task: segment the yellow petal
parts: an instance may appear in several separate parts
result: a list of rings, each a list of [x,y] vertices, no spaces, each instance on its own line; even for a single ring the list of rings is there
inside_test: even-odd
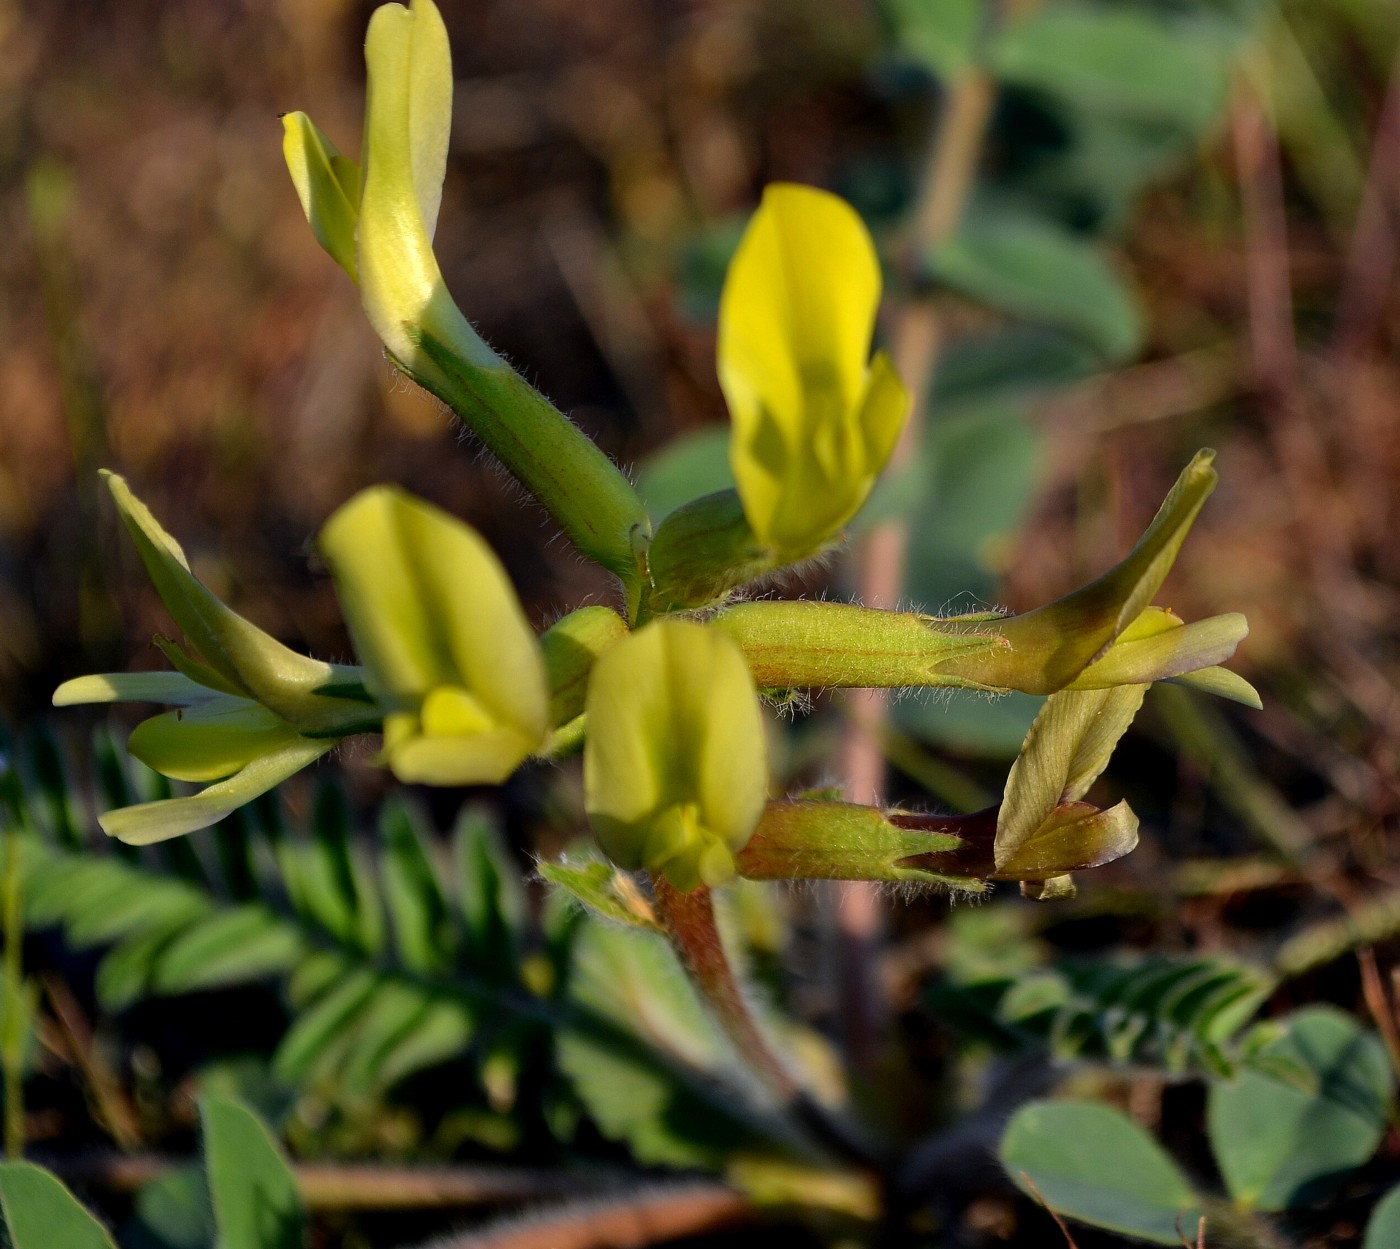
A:
[[[215,781],[235,774],[253,760],[288,745],[300,736],[291,726],[264,707],[247,700],[220,695],[203,704],[158,715],[142,722],[131,734],[128,745],[131,755],[155,770],[173,779],[196,782]]]
[[[416,0],[412,8],[387,3],[373,12],[366,38],[367,96],[363,156],[363,185],[358,218],[358,270],[363,304],[369,320],[391,354],[411,370],[431,367],[418,349],[413,330],[419,327],[476,364],[489,365],[500,361],[471,328],[448,294],[431,247],[441,195],[451,117],[453,79],[447,33],[433,0]]]
[[[283,149],[285,161],[305,214],[319,243],[353,280],[357,280],[356,247],[355,235],[360,194],[360,170],[355,163],[342,155],[325,134],[319,130],[303,111],[283,115],[284,134]]]
[[[548,692],[540,647],[499,561],[476,531],[442,511],[391,486],[366,489],[338,510],[323,528],[318,542],[331,568],[368,688],[389,712],[385,723],[386,754],[400,779],[442,784],[465,784],[501,780],[543,741],[549,722]]]
[[[620,866],[662,872],[678,889],[717,883],[733,874],[733,854],[747,844],[767,799],[768,775],[762,718],[752,680],[739,648],[723,635],[700,625],[669,619],[646,626],[602,656],[595,665],[587,702],[588,741],[585,753],[585,803],[600,844]]]
[[[867,364],[882,282],[873,243],[855,211],[837,197],[805,186],[779,185],[768,188],[731,264],[721,298],[717,368],[733,421],[730,460],[747,519],[760,541],[798,558],[817,549],[856,512],[889,454],[905,415],[903,391],[886,358],[878,359],[873,377]]]

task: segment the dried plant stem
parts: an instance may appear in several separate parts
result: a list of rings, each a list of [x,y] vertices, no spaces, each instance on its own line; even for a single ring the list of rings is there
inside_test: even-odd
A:
[[[322,1211],[376,1211],[467,1208],[528,1201],[573,1201],[602,1195],[634,1183],[635,1177],[604,1170],[578,1172],[497,1166],[410,1167],[383,1165],[296,1163],[291,1165],[302,1199],[310,1209]],[[189,1160],[142,1153],[93,1152],[64,1156],[42,1155],[37,1159],[69,1184],[116,1193],[132,1193],[179,1167],[189,1165]]]
[[[46,974],[41,977],[45,993],[61,1030],[64,1056],[78,1068],[93,1099],[98,1117],[121,1149],[128,1152],[141,1144],[139,1116],[118,1080],[95,1048],[91,1029],[76,998],[65,982],[56,975]]]
[[[431,1243],[433,1249],[636,1249],[674,1239],[721,1231],[756,1220],[756,1209],[742,1194],[719,1184],[694,1184],[641,1191],[623,1198],[583,1202]]]
[[[952,85],[942,120],[935,134],[905,250],[915,263],[954,231],[971,192],[995,96],[994,82],[983,70],[971,69]],[[875,1062],[884,1011],[877,977],[872,971],[882,925],[877,893],[869,882],[849,882],[837,887],[840,992],[847,1053],[855,1067],[870,1072]],[[911,297],[899,310],[893,331],[892,356],[911,396],[911,414],[890,463],[895,472],[917,454],[922,421],[940,347],[941,325],[938,313],[928,297]],[[886,775],[882,736],[888,710],[888,692],[883,690],[856,690],[848,698],[849,722],[843,746],[842,768],[850,801],[871,804],[878,802]],[[906,525],[894,519],[873,529],[855,553],[860,571],[858,598],[868,608],[895,608],[900,597],[907,542]]]
[[[1334,335],[1334,352],[1344,361],[1352,361],[1361,355],[1381,320],[1395,268],[1400,237],[1400,101],[1400,49],[1398,49],[1374,138],[1369,170],[1362,202],[1355,222],[1344,280],[1339,299]]]

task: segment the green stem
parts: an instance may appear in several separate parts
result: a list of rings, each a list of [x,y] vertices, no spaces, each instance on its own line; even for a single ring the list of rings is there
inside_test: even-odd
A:
[[[4,951],[3,971],[5,1016],[0,1044],[0,1060],[3,1064],[4,1099],[4,1145],[6,1158],[22,1158],[24,1145],[23,1058],[24,1029],[16,1014],[23,1009],[22,924],[18,831],[12,826],[6,830],[2,888]]]

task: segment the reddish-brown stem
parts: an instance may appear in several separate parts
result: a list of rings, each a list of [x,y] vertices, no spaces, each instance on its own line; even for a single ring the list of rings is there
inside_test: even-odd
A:
[[[809,1137],[839,1158],[865,1168],[874,1165],[872,1151],[850,1127],[835,1120],[827,1110],[812,1099],[778,1055],[756,1021],[718,932],[710,890],[702,887],[687,893],[675,889],[661,876],[652,877],[657,914],[693,985],[748,1068],[761,1082],[781,1108]]]
[[[791,1103],[802,1091],[795,1078],[774,1052],[757,1025],[725,951],[716,923],[711,892],[703,886],[687,893],[673,888],[662,876],[654,876],[653,884],[657,913],[692,982],[725,1033],[771,1094],[781,1103]]]

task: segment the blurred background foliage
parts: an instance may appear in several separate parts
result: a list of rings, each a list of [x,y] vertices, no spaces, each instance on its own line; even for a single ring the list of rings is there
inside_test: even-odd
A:
[[[712,322],[725,262],[764,182],[787,178],[840,190],[884,240],[892,310],[926,297],[938,313],[939,354],[917,453],[882,487],[860,523],[905,516],[912,534],[903,597],[925,610],[1034,606],[1084,581],[1121,556],[1194,449],[1214,445],[1223,479],[1167,589],[1186,618],[1239,609],[1252,626],[1234,666],[1262,689],[1264,711],[1235,713],[1157,690],[1107,780],[1144,816],[1143,845],[1064,904],[1029,911],[1016,901],[952,915],[939,898],[900,904],[880,973],[908,1045],[911,1138],[969,1107],[976,1062],[955,1035],[1063,1057],[1062,1009],[1087,1032],[1075,1053],[1139,1062],[1150,1073],[1080,1076],[1180,1147],[1201,1117],[1201,1095],[1164,1084],[1152,1063],[1229,1071],[1230,1035],[1172,1016],[1146,1052],[1093,1029],[1095,977],[1057,958],[1125,950],[1243,960],[1241,990],[1268,1015],[1320,1000],[1369,1016],[1378,998],[1351,951],[1377,942],[1383,967],[1396,955],[1400,781],[1400,304],[1394,279],[1400,204],[1400,6],[1388,0],[827,0],[445,2],[458,86],[438,249],[449,285],[480,331],[637,477],[656,514],[728,481]],[[148,643],[164,619],[99,492],[96,467],[120,469],[181,541],[206,584],[273,634],[330,659],[349,655],[328,579],[308,561],[308,537],[359,486],[395,480],[472,522],[498,550],[537,625],[609,591],[432,402],[385,365],[350,284],[313,244],[281,164],[279,112],[306,108],[346,152],[357,148],[363,77],[359,45],[371,4],[332,0],[0,0],[0,712],[22,745],[8,754],[44,812],[24,818],[59,857],[88,838],[87,795],[68,773],[120,783],[121,762],[70,716],[57,744],[44,733],[50,691],[74,672],[159,665]],[[658,1134],[658,1118],[625,1122],[559,1076],[536,1020],[437,1073],[469,1091],[449,1123],[424,1076],[476,1027],[438,982],[472,941],[525,941],[547,998],[571,940],[558,925],[472,933],[470,901],[432,887],[412,847],[486,855],[501,880],[566,846],[582,825],[572,773],[532,770],[460,824],[453,795],[410,817],[375,816],[383,775],[362,765],[287,795],[307,862],[277,913],[246,918],[268,884],[277,812],[203,842],[101,863],[108,898],[144,888],[131,871],[185,882],[164,903],[160,943],[139,917],[74,927],[61,872],[42,898],[29,960],[57,984],[36,1008],[52,1029],[90,1015],[89,1041],[148,1143],[182,1150],[195,1130],[189,1080],[229,1081],[309,1153],[537,1161],[620,1138],[643,1161],[703,1160],[706,1146]],[[1034,702],[939,698],[901,701],[888,740],[891,798],[967,809],[993,800]],[[933,128],[970,74],[995,93],[966,214],[921,255],[905,245]],[[836,1013],[826,919],[810,898],[741,906],[755,961],[805,1021],[824,1027]],[[34,1055],[42,1081],[28,1135],[57,1146],[111,1139],[112,1118],[71,1035]],[[961,1243],[992,1243],[1045,1230],[989,1181],[954,1170]],[[823,701],[779,742],[780,784],[829,782],[840,710]],[[339,970],[301,966],[326,930],[387,982],[409,970],[398,999],[324,1000]],[[329,1025],[372,1007],[394,1023],[435,1010],[423,1048],[395,1056],[400,1034],[331,1052]],[[219,975],[167,938],[214,917],[260,954]],[[398,896],[417,897],[438,926],[388,959],[383,917]],[[1019,976],[1043,965],[1052,1015],[1005,1005]],[[853,594],[853,571],[839,560],[803,574],[804,593]],[[478,905],[478,916],[540,908],[535,884],[523,900]],[[596,930],[594,966],[621,957]],[[353,886],[363,841],[373,890]]]

